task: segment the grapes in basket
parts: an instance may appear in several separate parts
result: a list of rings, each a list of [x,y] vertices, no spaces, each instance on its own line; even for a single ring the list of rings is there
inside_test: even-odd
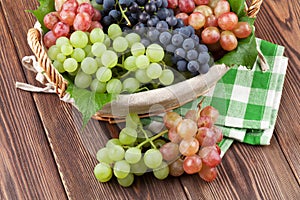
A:
[[[238,38],[247,38],[252,32],[249,22],[238,22],[238,15],[230,11],[230,3],[226,0],[212,1],[188,0],[179,1],[173,0],[102,0],[92,1],[60,0],[55,2],[56,10],[47,14],[43,19],[44,26],[49,30],[44,36],[44,43],[48,50],[48,55],[56,69],[73,81],[76,87],[87,89],[100,93],[116,94],[125,93],[132,93],[167,86],[194,76],[207,73],[214,62],[214,56],[226,51],[232,51],[238,47]]]
[[[113,100],[109,95],[117,95],[123,93],[134,93],[171,85],[197,75],[206,74],[215,63],[223,63],[228,66],[237,65],[251,66],[256,59],[256,48],[255,37],[252,30],[254,20],[248,18],[244,10],[244,0],[234,1],[237,5],[231,7],[232,0],[80,0],[55,0],[53,9],[42,7],[37,12],[43,13],[43,18],[39,20],[44,31],[43,44],[47,49],[47,53],[57,71],[68,80],[68,88],[79,88],[77,97],[88,98],[78,108],[84,115],[84,124],[98,110],[105,104]],[[217,175],[216,167],[221,163],[221,151],[217,144],[222,140],[223,134],[214,124],[218,116],[218,111],[214,108],[209,106],[202,109],[188,111],[183,117],[174,112],[169,112],[164,115],[162,131],[158,133],[151,131],[151,124],[147,127],[143,125],[137,114],[131,113],[126,116],[126,123],[118,137],[108,141],[105,147],[96,152],[99,163],[94,170],[95,177],[101,182],[108,182],[114,175],[122,186],[128,187],[133,183],[135,175],[139,176],[149,171],[153,172],[154,176],[159,179],[165,179],[168,175],[177,176],[184,174],[197,174],[206,181],[213,181]],[[104,102],[96,103],[96,99]]]
[[[137,114],[128,114],[126,118],[126,125],[121,131],[118,138],[114,138],[109,140],[104,147],[99,150],[96,155],[99,162],[94,169],[94,174],[98,181],[103,182],[107,182],[115,175],[120,185],[127,187],[133,184],[135,175],[140,176],[148,172],[152,172],[155,177],[160,180],[167,178],[169,174],[176,177],[185,174],[197,174],[204,180],[209,182],[214,180],[217,176],[217,171],[216,167],[221,163],[221,151],[217,143],[221,142],[223,136],[221,131],[214,124],[219,114],[217,110],[211,106],[207,106],[201,110],[189,110],[183,118],[177,112],[169,112],[164,115],[163,120],[163,127],[161,133],[154,133],[151,129],[151,124],[147,126],[143,126]]]

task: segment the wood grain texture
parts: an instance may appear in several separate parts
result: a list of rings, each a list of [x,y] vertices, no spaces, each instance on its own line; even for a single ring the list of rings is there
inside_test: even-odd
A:
[[[0,185],[0,199],[59,199],[66,199],[65,191],[62,184],[44,131],[31,94],[15,89],[14,86],[16,81],[26,82],[11,36],[5,19],[3,15],[1,4],[0,5],[0,62],[0,84],[1,88],[0,103]]]
[[[281,45],[285,47],[285,56],[289,57],[289,62],[283,90],[280,108],[275,129],[275,134],[287,160],[289,162],[292,169],[299,184],[300,184],[300,154],[295,152],[300,152],[300,125],[299,121],[300,117],[300,111],[299,107],[300,103],[299,93],[300,89],[300,41],[300,18],[299,14],[300,8],[300,2],[296,0],[286,1],[281,1],[264,1],[260,12],[256,21],[256,33],[258,37]]]
[[[95,153],[111,136],[117,136],[118,128],[103,122],[91,121],[83,132],[79,131],[81,127],[80,115],[71,105],[61,102],[56,95],[40,94],[33,94],[33,99],[29,93],[7,89],[14,85],[15,80],[27,81],[32,84],[37,84],[34,74],[22,69],[19,61],[23,56],[32,54],[27,44],[26,39],[27,30],[32,27],[35,21],[31,14],[22,11],[26,9],[34,9],[38,4],[36,0],[28,1],[16,1],[0,0],[1,12],[0,37],[1,47],[8,46],[12,50],[8,52],[0,50],[0,83],[1,87],[0,106],[1,110],[0,115],[0,199],[88,199],[225,199],[275,199],[292,200],[300,199],[300,158],[298,153],[300,146],[299,122],[300,118],[299,109],[300,102],[299,93],[300,38],[299,21],[300,3],[296,0],[287,1],[281,0],[264,0],[263,6],[256,21],[256,28],[257,36],[263,39],[286,46],[285,55],[289,57],[289,64],[275,133],[270,146],[258,147],[235,143],[233,147],[227,152],[219,168],[219,176],[217,180],[211,183],[204,182],[196,175],[186,175],[180,178],[169,178],[163,181],[156,180],[151,173],[137,178],[133,186],[129,188],[123,188],[118,185],[116,179],[104,184],[97,182],[93,174],[93,169],[96,164]],[[15,120],[21,110],[25,115],[21,120]],[[4,22],[4,16],[8,23]]]

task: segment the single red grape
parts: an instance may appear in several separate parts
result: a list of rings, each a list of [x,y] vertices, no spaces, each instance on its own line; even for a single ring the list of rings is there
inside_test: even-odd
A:
[[[190,15],[188,19],[189,26],[190,24],[195,30],[199,30],[200,29],[204,26],[205,22],[205,20],[206,20],[204,15],[202,13],[198,12],[195,12],[191,14]]]
[[[59,23],[59,16],[58,12],[51,12],[46,15],[45,16],[43,20],[44,24],[47,28],[51,30],[58,21]]]
[[[246,38],[250,35],[252,31],[251,27],[248,22],[238,22],[236,26],[233,30],[233,32],[237,38]]]
[[[200,171],[202,167],[202,161],[200,157],[201,156],[199,156],[195,154],[195,155],[185,157],[183,164],[183,168],[186,173],[188,174],[192,174],[196,173]]]
[[[57,22],[59,23],[56,23],[52,30],[55,37],[57,38],[63,36],[68,36],[68,35],[70,31],[70,27],[69,25],[62,22]]]
[[[195,4],[193,0],[179,0],[178,3],[179,8],[181,12],[187,13],[191,13],[193,12],[195,8]]]
[[[78,4],[77,0],[69,0],[65,2],[62,6],[61,10],[76,12],[77,8],[78,8]]]
[[[236,26],[238,23],[238,16],[233,12],[228,12],[223,14],[218,17],[218,23],[219,27],[223,30],[233,30]]]
[[[216,180],[217,175],[217,171],[215,167],[209,167],[203,164],[202,168],[199,173],[199,176],[204,180],[208,182],[210,182],[214,180],[215,178]]]
[[[61,22],[62,22],[69,25],[70,26],[72,26],[76,15],[75,12],[71,11],[62,10],[59,14]]]
[[[82,3],[78,6],[77,13],[85,12],[87,13],[92,17],[93,17],[95,13],[95,9],[93,7],[90,3],[85,2],[83,3]]]
[[[204,26],[205,28],[208,27],[218,27],[218,21],[216,16],[215,15],[211,15],[207,17],[206,16],[206,21]]]
[[[220,37],[220,32],[218,28],[216,27],[208,27],[204,29],[201,35],[202,41],[205,44],[213,44],[219,41]]]
[[[78,13],[75,18],[73,26],[75,30],[87,31],[90,28],[92,20],[90,19],[92,19],[90,15],[84,12],[80,13]]]
[[[46,48],[49,48],[57,43],[56,42],[57,39],[54,35],[52,31],[49,31],[44,35],[43,40],[44,44]]]
[[[230,12],[230,5],[228,1],[226,0],[221,0],[218,2],[217,3],[214,9],[214,13],[216,17],[218,17],[224,13],[229,12]]]
[[[231,51],[235,49],[237,47],[238,43],[236,36],[232,33],[234,32],[228,31],[223,31],[221,34],[220,40],[220,44],[223,49],[227,51]]]
[[[193,155],[197,153],[199,149],[199,143],[197,139],[193,138],[192,139],[184,140],[181,141],[179,146],[179,150],[182,155],[189,156]]]

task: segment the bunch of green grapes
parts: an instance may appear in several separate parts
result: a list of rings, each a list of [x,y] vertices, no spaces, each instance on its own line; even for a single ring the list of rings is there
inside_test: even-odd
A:
[[[121,28],[117,24],[113,24],[108,28],[108,32],[106,35],[101,28],[95,28],[89,33],[81,31],[76,31],[71,34],[70,39],[66,37],[61,37],[56,40],[56,44],[50,47],[48,51],[48,55],[56,69],[61,73],[67,73],[74,78],[74,84],[79,88],[86,88],[99,93],[104,93],[119,94],[123,92],[132,93],[136,92],[145,84],[150,83],[154,80],[158,80],[163,85],[169,85],[173,83],[174,79],[174,73],[163,65],[164,50],[159,44],[150,44],[147,48],[142,44],[140,35],[133,32],[129,33],[122,32]]]

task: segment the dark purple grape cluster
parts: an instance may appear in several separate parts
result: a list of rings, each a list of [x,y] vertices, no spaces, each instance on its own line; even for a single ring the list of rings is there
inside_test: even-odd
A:
[[[185,72],[189,72],[193,76],[200,74],[205,74],[213,63],[210,55],[206,46],[202,44],[199,44],[199,38],[195,33],[193,26],[185,26],[182,20],[175,17],[173,10],[168,8],[168,0],[96,0],[97,3],[102,5],[104,7],[101,11],[102,16],[101,23],[104,28],[114,23],[119,24],[123,31],[133,31],[141,35],[141,43],[143,43],[145,47],[153,43],[159,43],[165,50],[165,51],[171,55],[172,66],[176,67],[178,71]]]
[[[111,24],[116,23],[120,25],[123,30],[130,29],[139,29],[145,27],[155,27],[158,29],[173,29],[180,28],[184,26],[183,20],[176,18],[172,9],[167,8],[168,4],[168,0],[117,0],[96,0],[96,3],[102,5],[103,9],[101,11],[102,16],[101,23],[104,28],[109,26]]]

